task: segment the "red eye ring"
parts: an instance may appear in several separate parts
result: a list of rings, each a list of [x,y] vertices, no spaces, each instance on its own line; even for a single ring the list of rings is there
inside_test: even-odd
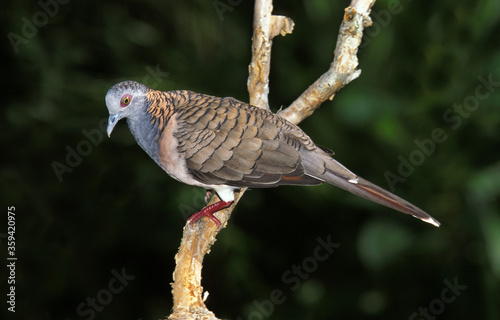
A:
[[[120,106],[123,108],[127,107],[130,103],[132,99],[132,96],[128,94],[124,94],[126,95],[123,95],[120,101]]]

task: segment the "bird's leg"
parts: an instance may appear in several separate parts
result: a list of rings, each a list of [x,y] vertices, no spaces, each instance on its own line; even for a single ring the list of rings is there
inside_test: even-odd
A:
[[[211,198],[212,194],[212,190],[207,189],[205,193],[204,199],[206,204],[207,203],[208,203]]]
[[[210,218],[219,228],[221,225],[220,221],[212,214],[214,213],[225,208],[226,208],[231,205],[233,201],[227,201],[229,202],[222,201],[220,201],[208,206],[207,206],[200,211],[192,215],[188,220],[190,223],[192,225],[204,216]]]

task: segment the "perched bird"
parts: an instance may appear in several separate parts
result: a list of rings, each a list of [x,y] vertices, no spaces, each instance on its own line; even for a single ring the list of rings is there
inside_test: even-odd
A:
[[[318,146],[297,126],[267,110],[256,107],[229,97],[221,98],[184,90],[164,92],[151,89],[136,81],[125,81],[110,87],[105,99],[110,115],[107,130],[108,137],[120,119],[126,118],[131,132],[142,149],[165,171],[172,177],[181,182],[216,192],[221,200],[190,217],[191,224],[205,215],[219,225],[221,224],[212,214],[231,205],[234,200],[234,191],[243,187],[258,188],[276,187],[282,185],[316,185],[326,182],[351,192],[359,196],[415,217],[436,226],[441,224],[422,210],[393,194],[356,175],[332,158],[333,152]]]

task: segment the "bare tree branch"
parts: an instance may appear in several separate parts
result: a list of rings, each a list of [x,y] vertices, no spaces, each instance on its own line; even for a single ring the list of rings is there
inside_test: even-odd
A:
[[[253,28],[254,30],[252,46],[252,59],[249,68],[249,76],[247,84],[250,97],[250,104],[261,108],[265,108],[269,109],[268,101],[269,85],[269,78],[271,54],[272,38],[279,34],[284,35],[292,32],[294,24],[292,20],[283,16],[274,16],[271,14],[273,9],[272,0],[257,0],[255,3],[255,8]]]
[[[221,223],[220,229],[209,219],[202,219],[193,226],[186,224],[179,250],[175,258],[176,266],[173,276],[172,288],[174,304],[169,320],[192,319],[218,320],[212,312],[208,310],[204,302],[208,294],[201,285],[201,275],[204,256],[210,252],[210,248],[216,240],[216,236],[227,224],[232,212],[246,189],[245,187],[235,194],[235,201],[229,208],[221,210],[215,214]],[[328,98],[332,98],[337,91],[351,81],[359,76],[361,70],[356,70],[358,63],[356,55],[357,49],[360,44],[364,27],[371,24],[369,13],[375,0],[352,0],[351,6],[346,9],[339,34],[333,62],[329,70],[312,85],[293,103],[278,114],[297,124],[306,117],[312,114],[315,109]],[[272,0],[255,0],[254,31],[252,49],[252,60],[249,66],[248,88],[250,96],[250,103],[258,107],[268,109],[269,78],[272,38],[279,34],[284,35],[293,31],[293,21],[285,16],[272,16]],[[215,194],[209,205],[221,200]]]
[[[350,6],[351,7],[361,14],[365,14],[367,18],[370,13],[371,9],[375,2],[375,0],[352,0]]]
[[[317,80],[287,108],[278,113],[280,116],[296,124],[300,123],[304,119],[312,114],[322,103],[328,99],[333,99],[336,92],[360,75],[361,71],[356,69],[358,65],[357,53],[362,37],[364,28],[372,24],[369,15],[371,8],[376,0],[353,0],[350,7],[346,8],[340,29],[334,54],[334,59],[330,66],[330,69]]]
[[[188,223],[184,227],[182,240],[177,255],[175,256],[176,266],[173,276],[172,292],[174,301],[172,314],[167,318],[170,320],[195,319],[218,320],[212,312],[208,310],[204,302],[208,295],[208,292],[203,293],[203,288],[201,284],[203,260],[205,255],[208,254],[212,245],[216,240],[216,236],[220,230],[226,226],[232,210],[222,210],[216,213],[217,217],[221,223],[220,229],[210,219],[202,219],[193,226]],[[210,204],[219,201],[218,197],[215,194]],[[233,208],[239,200],[241,195],[237,193]]]
[[[270,70],[270,58],[272,42],[269,36],[269,32],[271,28],[271,24],[272,0],[256,0],[255,7],[253,28],[254,32],[252,40],[252,59],[249,68],[249,76],[247,85],[250,96],[250,104],[263,108],[268,108],[269,79],[268,78]]]

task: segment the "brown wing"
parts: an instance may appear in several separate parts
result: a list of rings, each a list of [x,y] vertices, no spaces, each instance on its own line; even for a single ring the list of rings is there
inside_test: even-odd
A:
[[[309,137],[299,128],[268,111],[257,108],[231,98],[220,98],[187,92],[190,96],[184,104],[176,106],[175,114],[178,128],[175,134],[178,140],[178,151],[185,156],[188,169],[196,180],[206,184],[224,184],[237,187],[274,187],[280,185],[313,185],[327,182],[372,201],[411,215],[439,227],[439,222],[423,211],[410,203],[375,185],[357,176],[331,157],[323,150],[315,145]]]
[[[273,187],[286,184],[303,185],[321,184],[321,180],[305,175],[300,150],[317,148],[314,144],[300,129],[269,112],[244,103],[232,98],[220,98],[189,92],[190,96],[186,103],[176,107],[175,113],[178,129],[175,134],[178,141],[178,151],[185,156],[187,167],[197,181],[207,184],[225,184],[237,187]]]

